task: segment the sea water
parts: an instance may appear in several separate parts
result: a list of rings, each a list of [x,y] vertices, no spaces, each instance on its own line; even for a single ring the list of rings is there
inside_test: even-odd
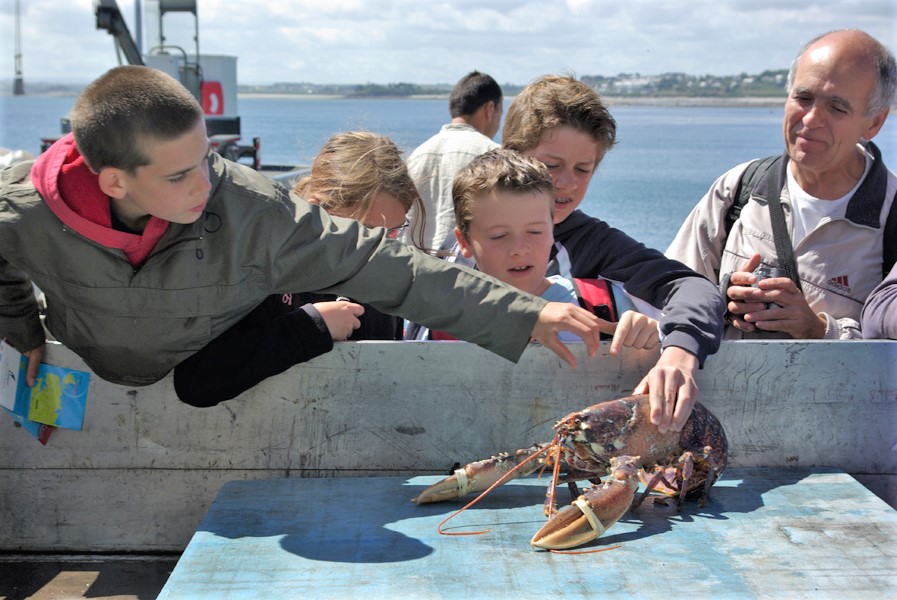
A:
[[[618,144],[607,154],[594,177],[581,208],[587,213],[598,216],[649,246],[665,250],[685,217],[719,175],[741,162],[782,152],[782,107],[611,106],[611,112],[617,122]],[[261,159],[264,164],[309,164],[326,139],[337,131],[366,130],[389,136],[407,154],[433,134],[449,119],[446,99],[331,99],[288,96],[240,96],[238,105],[244,144],[258,136],[261,141]],[[42,136],[59,135],[61,118],[67,115],[74,100],[73,96],[0,96],[0,146],[38,153]],[[897,118],[893,114],[875,140],[892,170],[897,166]]]

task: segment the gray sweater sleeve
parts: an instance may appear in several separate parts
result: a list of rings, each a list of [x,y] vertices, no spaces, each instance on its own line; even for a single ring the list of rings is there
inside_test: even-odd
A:
[[[897,265],[895,265],[885,279],[872,292],[867,299],[862,312],[862,332],[865,339],[883,338],[888,339],[897,339]]]
[[[385,239],[384,229],[366,229],[354,220],[331,217],[324,211],[295,197],[295,223],[291,228],[269,233],[274,266],[272,287],[277,290],[306,290],[343,295],[371,305],[383,312],[447,332],[460,339],[474,343],[512,361],[518,360],[529,340],[531,332],[546,301],[512,288],[484,274],[440,260],[395,240]]]

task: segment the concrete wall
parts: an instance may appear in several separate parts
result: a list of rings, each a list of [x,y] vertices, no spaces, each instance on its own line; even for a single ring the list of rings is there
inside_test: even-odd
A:
[[[182,551],[222,484],[231,479],[432,474],[446,472],[453,465],[550,439],[554,421],[572,410],[628,394],[656,359],[654,352],[630,352],[611,358],[605,344],[597,357],[590,360],[581,346],[574,349],[581,365],[574,372],[543,347],[530,347],[517,366],[466,343],[343,343],[332,352],[271,379],[237,399],[211,409],[194,409],[176,401],[169,378],[146,388],[117,386],[93,377],[83,431],[56,430],[45,447],[0,414],[0,551]],[[833,466],[848,471],[894,507],[897,500],[897,342],[727,342],[699,374],[702,401],[718,416],[729,434],[731,466]],[[59,345],[49,347],[48,362],[84,369],[82,361]],[[348,510],[364,510],[364,503],[345,498]]]

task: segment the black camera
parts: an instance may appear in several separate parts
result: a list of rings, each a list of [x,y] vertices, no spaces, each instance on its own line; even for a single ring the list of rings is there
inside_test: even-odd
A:
[[[771,278],[788,277],[784,270],[776,267],[770,267],[760,266],[752,273],[756,276],[756,280],[752,287],[758,287],[758,283],[763,280]]]
[[[760,266],[752,273],[756,276],[756,280],[752,287],[757,288],[760,281],[771,278],[783,277],[787,277],[787,275],[783,269],[774,267],[768,267]],[[768,309],[779,306],[774,303],[766,303],[764,308]]]

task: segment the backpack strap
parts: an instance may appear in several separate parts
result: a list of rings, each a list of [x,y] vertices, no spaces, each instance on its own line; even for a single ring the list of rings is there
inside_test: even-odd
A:
[[[791,239],[785,218],[781,200],[778,193],[773,193],[768,198],[768,205],[776,250],[777,257],[786,274],[795,284],[798,290],[802,292],[802,286],[798,272]]]
[[[732,227],[739,217],[742,209],[750,199],[751,194],[770,169],[772,169],[783,159],[783,155],[776,155],[761,159],[754,160],[750,163],[741,177],[733,195],[734,199],[727,212],[724,221],[724,225],[727,239]],[[781,184],[777,189],[781,192]]]
[[[733,203],[727,211],[724,222],[727,239],[732,227],[740,216],[741,211],[753,194],[765,198],[769,211],[778,261],[790,279],[794,282],[798,289],[802,289],[792,245],[780,199],[781,192],[785,183],[785,169],[787,165],[782,154],[752,161],[747,167],[736,188]]]

